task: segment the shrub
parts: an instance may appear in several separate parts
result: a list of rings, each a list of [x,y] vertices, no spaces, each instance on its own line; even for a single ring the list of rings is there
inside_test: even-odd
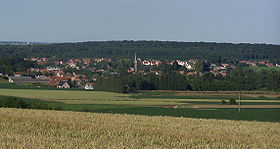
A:
[[[229,104],[232,105],[236,105],[236,100],[234,99],[230,99]]]
[[[226,105],[228,103],[224,100],[221,101],[222,105]]]
[[[26,108],[27,104],[24,102],[20,100],[15,97],[3,97],[5,98],[1,98],[0,101],[0,107],[11,108]]]
[[[15,108],[32,109],[49,109],[49,105],[45,103],[30,102],[22,100],[23,99],[19,99],[15,97],[8,97],[0,96],[0,107],[9,108]],[[62,108],[58,108],[61,109],[62,111]]]

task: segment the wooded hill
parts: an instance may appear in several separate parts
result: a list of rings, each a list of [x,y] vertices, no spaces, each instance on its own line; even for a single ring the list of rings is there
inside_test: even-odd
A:
[[[95,57],[124,57],[133,56],[135,52],[139,57],[146,58],[169,59],[193,59],[191,58],[208,60],[215,63],[220,61],[225,62],[235,60],[243,60],[266,59],[276,62],[280,62],[280,45],[256,44],[244,44],[220,43],[198,42],[184,42],[162,41],[98,41],[94,42],[65,43],[42,45],[0,45],[0,56],[9,56],[32,57],[45,57],[70,58]]]

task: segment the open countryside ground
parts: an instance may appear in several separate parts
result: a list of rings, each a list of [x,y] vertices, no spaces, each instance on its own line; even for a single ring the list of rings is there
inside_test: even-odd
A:
[[[27,98],[44,100],[46,101],[59,102],[67,104],[100,104],[121,105],[156,106],[169,106],[188,107],[192,107],[197,108],[193,105],[201,104],[206,105],[213,104],[220,105],[215,108],[232,107],[230,105],[224,106],[220,104],[222,99],[227,100],[233,98],[237,99],[237,95],[227,94],[200,94],[188,93],[182,94],[182,92],[178,94],[170,93],[172,94],[157,92],[150,92],[138,94],[125,94],[108,92],[96,91],[82,91],[60,90],[45,90],[23,89],[0,89],[0,95],[20,97]],[[263,93],[261,97],[254,98],[248,97],[242,97],[242,106],[246,107],[247,105],[251,105],[251,108],[280,108],[280,98],[264,98]],[[278,93],[276,97],[280,96]],[[232,106],[234,108],[236,106]]]
[[[135,94],[124,94],[108,92],[92,91],[55,90],[19,89],[0,89],[0,99],[7,98],[7,96],[12,96],[27,101],[43,103],[48,105],[49,109],[58,109],[70,111],[82,111],[100,113],[107,113],[130,114],[156,116],[164,116],[185,117],[196,118],[217,119],[240,120],[259,121],[280,122],[280,104],[279,95],[274,95],[270,97],[271,93],[266,96],[258,97],[252,93],[252,95],[257,97],[242,96],[242,112],[238,113],[237,105],[222,105],[221,102],[223,99],[227,101],[231,98],[237,99],[236,93],[233,94],[215,93],[215,95],[204,92],[168,92],[164,91],[143,92]]]
[[[280,148],[280,123],[262,122],[235,121],[223,120],[211,120],[187,118],[179,118],[156,116],[151,117],[147,116],[124,115],[114,114],[101,114],[73,112],[13,109],[0,108],[0,131],[0,144],[1,148],[74,148],[141,148]]]

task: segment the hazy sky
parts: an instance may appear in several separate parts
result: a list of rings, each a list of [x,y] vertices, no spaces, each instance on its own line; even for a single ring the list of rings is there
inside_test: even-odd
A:
[[[61,42],[107,40],[155,40],[198,41],[232,42],[261,43],[269,43],[280,44],[280,0],[0,0],[0,40],[9,41],[42,41]]]

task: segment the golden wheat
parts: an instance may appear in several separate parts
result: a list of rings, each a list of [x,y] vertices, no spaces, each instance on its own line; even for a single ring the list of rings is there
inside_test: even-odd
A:
[[[0,147],[3,148],[280,148],[280,123],[260,122],[237,121],[206,119],[179,118],[155,116],[154,117],[148,116],[123,115],[117,114],[103,114],[72,112],[36,110],[11,109],[0,108]]]

